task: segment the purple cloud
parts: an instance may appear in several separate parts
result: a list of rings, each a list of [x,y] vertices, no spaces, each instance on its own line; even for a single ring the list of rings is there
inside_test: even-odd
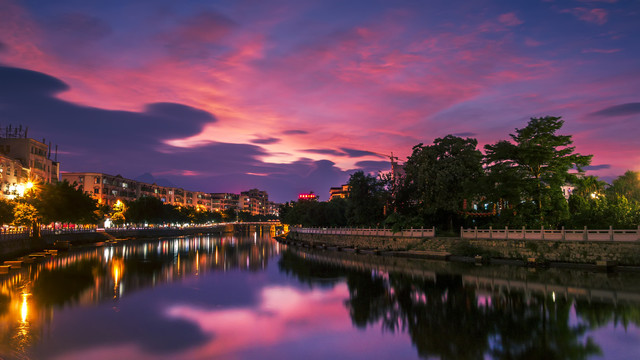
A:
[[[373,156],[382,158],[385,156],[369,151],[361,150],[346,148],[341,148],[342,151],[348,156],[354,158],[368,156]]]
[[[590,48],[582,50],[582,53],[591,53],[610,54],[619,52],[623,49],[616,48],[618,49],[603,49],[593,48]]]
[[[608,20],[608,13],[606,10],[599,8],[590,9],[579,7],[576,8],[563,10],[561,12],[565,13],[569,13],[573,15],[579,19],[586,22],[593,23],[599,25],[604,25]]]
[[[629,103],[617,105],[605,108],[595,112],[591,113],[590,116],[600,117],[623,116],[631,115],[640,114],[640,102],[633,103]]]
[[[304,149],[303,152],[319,154],[328,155],[342,156],[346,156],[347,155],[343,152],[337,150],[331,149]]]
[[[592,165],[584,167],[582,168],[585,170],[593,170],[610,169],[612,165],[608,164],[602,164],[600,165]]]
[[[509,13],[501,14],[498,18],[499,22],[506,26],[516,26],[524,23],[515,13],[511,12]]]
[[[274,144],[280,142],[280,139],[271,137],[267,138],[263,138],[255,139],[251,140],[251,143],[256,144],[265,144],[263,145],[270,144]]]
[[[288,130],[281,132],[286,135],[300,135],[309,134],[309,132],[304,130]]]

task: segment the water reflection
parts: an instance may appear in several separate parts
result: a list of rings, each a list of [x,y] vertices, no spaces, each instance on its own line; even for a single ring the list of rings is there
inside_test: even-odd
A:
[[[148,241],[128,241],[81,249],[25,266],[0,279],[0,358],[137,359],[283,358],[369,358],[514,359],[543,358],[548,359],[631,358],[640,344],[640,282],[637,274],[597,274],[565,270],[549,270],[471,265],[287,248],[266,237],[214,237],[202,236]],[[613,350],[614,335],[636,343]]]
[[[391,333],[408,333],[420,357],[450,359],[476,359],[488,356],[498,359],[583,359],[602,354],[602,349],[590,334],[591,330],[610,325],[637,329],[640,325],[640,306],[637,302],[618,303],[616,294],[623,294],[627,297],[637,298],[638,294],[621,293],[615,289],[599,290],[600,295],[609,292],[614,303],[592,302],[592,298],[580,297],[587,291],[570,284],[566,287],[553,282],[547,285],[534,282],[545,277],[555,278],[559,274],[552,270],[546,276],[534,273],[521,289],[515,287],[509,290],[498,286],[511,276],[517,278],[530,273],[527,269],[517,268],[507,271],[500,277],[478,277],[478,268],[459,266],[456,273],[441,268],[442,263],[426,262],[415,262],[408,272],[400,272],[397,259],[295,250],[284,254],[279,265],[285,272],[293,274],[305,283],[323,285],[327,282],[316,280],[326,274],[333,283],[344,277],[349,290],[349,298],[345,303],[353,323],[358,328],[378,327]],[[624,274],[617,282],[637,282],[637,275]],[[598,283],[602,283],[601,274],[589,274]],[[560,297],[553,291],[546,292],[550,288],[564,289]],[[576,276],[581,282],[585,276]],[[403,261],[401,268],[408,265]]]
[[[22,268],[0,278],[0,355],[19,358],[27,355],[29,347],[39,341],[36,337],[50,325],[55,310],[71,306],[85,306],[110,300],[115,301],[114,307],[117,311],[117,300],[138,290],[172,282],[192,276],[200,276],[203,272],[236,270],[259,271],[267,267],[268,259],[280,253],[280,244],[269,241],[257,242],[255,235],[251,238],[230,236],[222,237],[200,236],[142,242],[129,241],[120,243],[109,243],[74,251],[31,264],[23,264]]]

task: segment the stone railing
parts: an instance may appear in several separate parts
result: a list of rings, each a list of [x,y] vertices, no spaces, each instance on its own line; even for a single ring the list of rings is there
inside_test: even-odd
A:
[[[8,228],[0,227],[0,241],[4,240],[17,239],[23,239],[28,238],[30,234],[29,229],[25,228]]]
[[[398,232],[394,232],[390,229],[364,228],[297,228],[291,227],[289,231],[304,234],[340,235],[378,236],[383,237],[407,237],[416,238],[435,237],[435,228],[425,229],[424,228],[418,229],[406,229]]]
[[[509,229],[508,227],[495,229],[491,227],[488,229],[477,229],[479,228],[467,229],[461,228],[461,239],[487,239],[510,240],[540,240],[563,241],[618,241],[623,242],[636,241],[640,241],[640,225],[637,229],[625,230],[618,230],[611,227],[606,230],[590,230],[586,228],[578,230],[567,230],[563,228],[559,230],[548,230],[543,227],[540,229],[528,229],[524,228],[518,229]]]

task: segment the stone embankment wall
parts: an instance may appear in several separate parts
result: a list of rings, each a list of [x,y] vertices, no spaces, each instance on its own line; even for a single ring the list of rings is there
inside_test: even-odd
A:
[[[585,263],[592,264],[601,261],[614,261],[620,265],[640,266],[640,242],[583,241],[554,241],[532,240],[469,240],[469,245],[495,253],[499,257],[511,259],[521,259],[525,260],[533,258],[537,261],[552,262]]]
[[[347,248],[368,249],[372,249],[384,251],[397,251],[410,249],[423,243],[424,239],[419,238],[375,236],[363,235],[346,235],[324,234],[310,234],[295,232],[289,232],[287,238],[291,240],[311,246],[321,246]]]
[[[558,262],[584,264],[594,264],[601,261],[614,261],[619,265],[640,266],[640,241],[613,242],[609,241],[571,241],[533,240],[481,240],[450,238],[395,238],[381,237],[329,235],[289,233],[288,239],[312,246],[318,246],[322,245],[348,248],[371,249],[386,251],[419,250],[443,252],[447,252],[453,255],[470,256],[480,255],[486,258],[512,259],[527,262],[531,260],[542,263],[549,262]]]

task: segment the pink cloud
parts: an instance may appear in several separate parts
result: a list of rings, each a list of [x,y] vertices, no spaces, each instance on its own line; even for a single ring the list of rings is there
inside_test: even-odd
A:
[[[525,41],[525,45],[531,47],[537,47],[543,45],[543,43],[539,41],[530,38],[526,38]]]
[[[579,7],[576,8],[563,10],[560,12],[568,13],[572,14],[579,19],[586,22],[593,23],[598,25],[602,25],[606,23],[608,19],[608,12],[605,10],[600,8],[590,9]]]
[[[589,49],[584,49],[583,48],[582,53],[592,53],[609,54],[616,53],[621,51],[621,49],[605,49],[591,48],[587,48]]]
[[[522,20],[518,18],[516,14],[512,12],[508,13],[502,14],[498,17],[498,21],[506,26],[516,26],[522,24],[523,22]]]

